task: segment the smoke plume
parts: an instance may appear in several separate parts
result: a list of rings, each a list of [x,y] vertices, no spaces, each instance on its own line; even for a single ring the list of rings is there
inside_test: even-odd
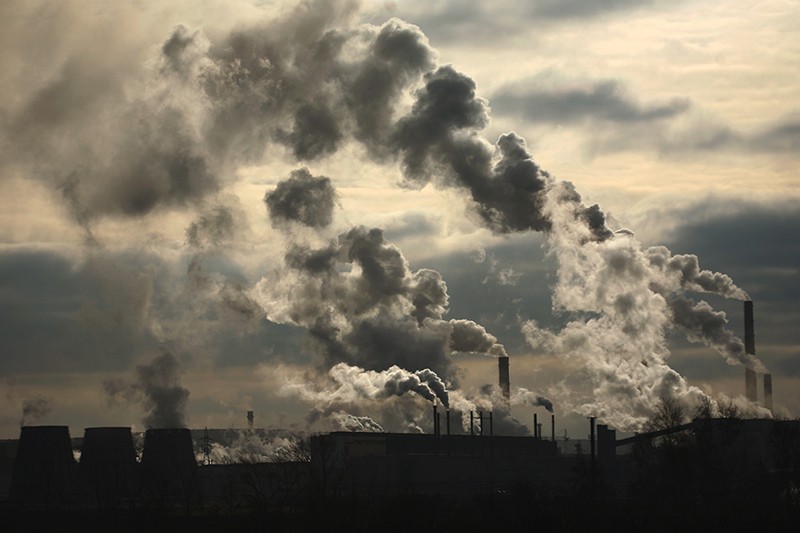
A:
[[[108,379],[104,381],[103,388],[111,405],[117,402],[140,402],[145,412],[143,423],[146,428],[177,428],[186,427],[186,406],[190,392],[180,384],[180,364],[176,357],[166,350],[149,364],[137,366],[135,381],[130,383],[120,379]]]
[[[264,200],[268,208],[270,218],[274,227],[289,222],[296,222],[314,228],[322,228],[331,224],[336,194],[329,178],[312,176],[308,169],[303,168],[292,172],[289,178],[278,183],[274,191],[267,193]]]
[[[692,291],[739,299],[748,297],[726,274],[701,269],[696,255],[674,255],[663,246],[643,248],[629,229],[613,232],[599,205],[586,205],[573,183],[556,179],[534,160],[524,139],[512,131],[491,142],[482,133],[490,120],[488,102],[480,97],[476,82],[450,65],[439,65],[437,55],[419,27],[394,19],[379,26],[352,24],[357,3],[309,1],[272,20],[256,17],[232,27],[200,29],[178,26],[156,42],[111,38],[116,28],[81,28],[86,36],[101,35],[58,54],[63,25],[75,20],[71,6],[54,7],[53,18],[29,16],[2,22],[24,39],[26,23],[43,24],[50,47],[29,41],[23,64],[39,64],[35,78],[23,68],[9,70],[11,82],[0,87],[0,145],[5,149],[0,176],[35,176],[51,189],[91,244],[99,244],[97,225],[106,220],[139,220],[172,210],[195,215],[184,236],[194,256],[187,273],[193,295],[175,299],[190,309],[203,298],[214,299],[222,313],[256,324],[260,310],[271,321],[305,328],[322,357],[322,370],[304,385],[286,385],[315,405],[322,402],[326,413],[352,413],[364,399],[406,406],[438,400],[447,405],[458,385],[458,369],[452,356],[460,352],[507,356],[504,346],[482,326],[468,319],[446,320],[449,298],[444,277],[432,269],[413,270],[399,249],[385,240],[382,229],[354,226],[330,240],[316,233],[309,243],[300,237],[331,226],[337,195],[333,180],[301,167],[264,196],[271,224],[287,237],[282,266],[259,281],[253,290],[230,277],[205,273],[205,260],[226,248],[245,224],[238,208],[221,198],[240,170],[278,158],[311,165],[354,145],[379,164],[399,166],[406,188],[432,186],[459,191],[477,220],[494,233],[541,231],[558,268],[552,296],[554,310],[573,319],[558,331],[546,330],[530,320],[522,328],[532,347],[557,355],[579,368],[553,395],[569,410],[598,416],[622,429],[638,429],[655,410],[659,399],[669,396],[690,407],[707,395],[670,368],[666,332],[676,329],[720,352],[727,361],[763,371],[763,363],[742,351],[741,342],[725,328],[725,315],[685,296]],[[111,401],[142,401],[146,427],[183,426],[188,392],[180,383],[177,358],[166,352],[150,364],[137,367],[135,382],[107,380],[104,386]],[[152,282],[143,275],[148,289],[129,294],[137,313],[114,310],[119,323],[132,322],[131,329],[149,329]],[[103,314],[88,306],[80,314],[95,329]],[[570,379],[591,383],[586,395],[572,391]],[[401,409],[403,424],[419,424],[416,416]],[[458,400],[488,406],[486,396],[467,399]],[[163,336],[180,336],[178,326]],[[503,279],[515,282],[512,270]]]
[[[22,413],[20,421],[20,427],[41,421],[44,418],[51,413],[53,408],[52,401],[42,397],[36,397],[23,400],[22,409]]]

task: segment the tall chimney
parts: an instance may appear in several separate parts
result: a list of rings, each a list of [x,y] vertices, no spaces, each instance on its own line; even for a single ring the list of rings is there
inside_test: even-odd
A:
[[[534,413],[534,437],[537,438],[539,437],[538,430],[539,426],[538,421],[538,417],[537,413]]]
[[[770,373],[768,373],[763,375],[764,399],[764,406],[772,412],[773,406],[772,383],[772,377]]]
[[[254,419],[254,413],[252,410],[248,410],[247,413],[247,417],[248,429],[252,430],[253,429]]]
[[[753,301],[744,301],[745,340],[744,338],[746,353],[755,355],[754,321],[753,308]],[[749,368],[745,368],[745,391],[747,399],[753,402],[757,402],[758,398],[757,387],[757,376],[755,371]]]
[[[506,356],[502,357],[498,357],[499,385],[504,399],[508,401],[510,397],[509,361],[509,357]]]

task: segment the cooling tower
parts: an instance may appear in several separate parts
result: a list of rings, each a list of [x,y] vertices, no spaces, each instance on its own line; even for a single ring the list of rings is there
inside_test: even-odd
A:
[[[81,469],[101,469],[121,467],[129,467],[135,465],[136,461],[132,435],[130,427],[97,427],[85,429],[80,463]]]
[[[755,355],[754,321],[753,308],[753,301],[745,301],[744,306],[745,348],[747,354]],[[757,376],[755,371],[749,368],[745,368],[745,391],[747,399],[753,402],[757,402],[758,398],[757,387]]]
[[[66,505],[73,501],[77,465],[73,457],[69,428],[65,426],[22,426],[12,477],[10,492],[10,500],[17,504],[49,507]]]
[[[130,427],[97,427],[85,429],[80,464],[80,470],[90,496],[99,507],[105,509],[119,509],[130,505],[136,495],[138,479],[136,457]]]
[[[170,429],[148,429],[145,434],[144,448],[141,463],[142,485],[145,497],[151,504],[163,505],[188,504],[199,496],[199,483],[197,463],[194,453],[192,437],[189,428],[172,428]]]
[[[145,436],[144,447],[142,459],[142,466],[145,470],[165,468],[170,469],[183,469],[197,466],[190,430],[186,428],[171,428],[169,429],[147,429]]]
[[[509,399],[510,395],[509,361],[509,357],[498,357],[499,382],[499,386],[503,396],[507,400]]]

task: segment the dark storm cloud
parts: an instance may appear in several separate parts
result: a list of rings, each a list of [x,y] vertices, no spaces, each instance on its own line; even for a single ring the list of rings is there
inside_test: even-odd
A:
[[[325,228],[332,222],[334,205],[337,199],[337,194],[329,178],[322,176],[316,177],[311,175],[307,168],[302,168],[291,172],[288,178],[279,182],[274,190],[267,193],[264,198],[273,227],[279,226],[289,222],[296,222],[312,228]]]
[[[76,264],[72,259],[53,250],[41,249],[10,248],[0,251],[0,292],[2,296],[2,319],[0,323],[0,341],[4,355],[0,364],[5,372],[24,373],[118,369],[123,367],[140,348],[151,349],[158,344],[146,323],[154,279],[148,273],[147,268],[163,266],[153,257],[123,255],[115,259],[103,256],[88,259]]]
[[[519,82],[499,88],[492,96],[492,109],[498,114],[517,117],[521,115],[530,122],[563,123],[572,123],[587,120],[599,120],[622,123],[655,121],[675,117],[685,112],[690,106],[689,100],[682,98],[676,98],[664,103],[639,103],[617,80],[599,80],[576,86],[567,84],[563,87],[537,87],[536,79],[525,82]]]
[[[440,2],[398,2],[395,13],[401,17],[413,20],[437,43],[474,44],[481,39],[489,39],[495,41],[529,31],[533,25],[540,31],[545,31],[554,25],[574,21],[588,21],[659,3],[659,0],[611,0],[600,2],[576,0],[500,0],[490,4],[479,0],[449,1]]]

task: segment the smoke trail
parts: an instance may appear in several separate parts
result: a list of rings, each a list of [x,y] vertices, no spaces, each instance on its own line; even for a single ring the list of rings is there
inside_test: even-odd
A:
[[[104,380],[103,387],[110,405],[119,402],[140,402],[145,412],[143,423],[146,428],[171,428],[186,427],[186,406],[190,392],[180,384],[180,363],[170,352],[166,351],[152,360],[150,364],[136,366],[136,380],[132,384],[118,378]]]

